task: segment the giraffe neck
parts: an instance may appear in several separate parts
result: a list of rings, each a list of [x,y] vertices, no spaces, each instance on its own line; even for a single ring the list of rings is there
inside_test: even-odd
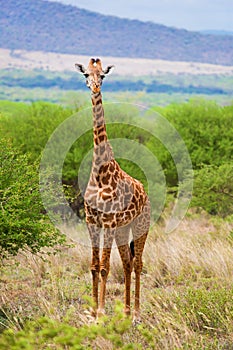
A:
[[[92,93],[92,99],[93,121],[93,127],[94,149],[94,162],[103,164],[104,163],[111,160],[113,158],[113,154],[112,149],[108,141],[108,137],[107,137],[105,120],[104,115],[104,111],[102,103],[102,97],[101,92],[97,92],[99,93]]]
[[[103,142],[107,142],[107,138],[105,121],[104,116],[104,111],[102,103],[102,96],[100,92],[98,93],[92,93],[92,102],[93,118],[94,146],[98,146]]]

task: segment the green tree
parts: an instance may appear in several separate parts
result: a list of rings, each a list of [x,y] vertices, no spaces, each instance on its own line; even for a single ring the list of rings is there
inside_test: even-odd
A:
[[[194,169],[202,168],[202,164],[215,165],[219,166],[224,163],[232,159],[233,149],[232,137],[233,127],[233,105],[223,107],[218,105],[214,101],[198,100],[191,100],[190,102],[181,104],[172,104],[158,111],[165,117],[166,117],[177,130],[185,142],[191,157]]]
[[[195,172],[194,192],[193,196],[192,205],[201,207],[211,214],[215,215],[219,215],[225,217],[233,214],[233,163],[231,162],[229,163],[225,163],[219,167],[214,165],[203,166],[201,169]]]
[[[13,147],[9,141],[2,139],[0,142],[0,204],[1,208],[0,215],[0,257],[6,257],[10,255],[16,255],[21,250],[29,249],[33,253],[39,252],[44,247],[51,247],[65,241],[65,237],[59,233],[45,215],[40,196],[38,176],[38,162],[29,163],[29,159],[28,155],[22,155]]]
[[[73,113],[70,109],[54,104],[46,102],[36,102],[29,105],[25,104],[19,104],[16,108],[15,103],[9,102],[4,105],[3,111],[0,115],[0,124],[1,128],[0,132],[0,136],[12,140],[12,144],[18,148],[23,153],[28,153],[32,162],[39,157],[54,130],[67,118]],[[0,109],[2,106],[1,102]]]

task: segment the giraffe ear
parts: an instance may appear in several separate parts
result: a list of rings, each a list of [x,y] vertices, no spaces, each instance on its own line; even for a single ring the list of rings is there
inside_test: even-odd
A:
[[[81,64],[76,63],[75,66],[75,67],[80,74],[85,74],[86,72],[86,71],[85,67]]]
[[[107,75],[112,73],[115,67],[113,66],[115,65],[110,65],[109,67],[108,65],[104,71],[104,75]]]

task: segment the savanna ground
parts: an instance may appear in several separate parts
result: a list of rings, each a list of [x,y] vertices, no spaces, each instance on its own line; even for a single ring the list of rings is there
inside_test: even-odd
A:
[[[169,234],[164,234],[164,225],[160,223],[152,226],[144,252],[144,266],[142,274],[142,324],[136,327],[126,323],[121,313],[123,307],[116,302],[123,301],[124,280],[121,263],[117,251],[113,249],[110,274],[108,282],[106,311],[108,316],[100,325],[91,324],[88,315],[90,301],[86,297],[91,295],[91,275],[89,270],[91,250],[79,244],[71,248],[63,248],[55,255],[39,257],[28,252],[20,253],[17,258],[7,262],[1,269],[1,331],[10,326],[12,331],[1,338],[0,349],[26,349],[124,349],[233,349],[233,248],[232,225],[219,219],[214,219],[204,212],[198,213],[192,210],[176,230]],[[83,328],[83,348],[78,341],[79,337],[72,327]],[[25,327],[25,321],[35,321],[29,326]],[[13,338],[11,332],[16,333]]]

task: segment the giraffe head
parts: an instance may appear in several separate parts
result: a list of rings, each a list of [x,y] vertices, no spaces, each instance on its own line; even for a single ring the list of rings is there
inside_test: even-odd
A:
[[[106,75],[110,73],[113,70],[114,66],[109,66],[104,70],[103,71],[101,61],[98,57],[97,59],[91,58],[88,65],[87,69],[81,64],[76,63],[75,66],[79,73],[83,74],[84,75],[86,79],[86,83],[87,87],[91,89],[92,93],[96,93],[100,92],[101,88],[102,82]]]

